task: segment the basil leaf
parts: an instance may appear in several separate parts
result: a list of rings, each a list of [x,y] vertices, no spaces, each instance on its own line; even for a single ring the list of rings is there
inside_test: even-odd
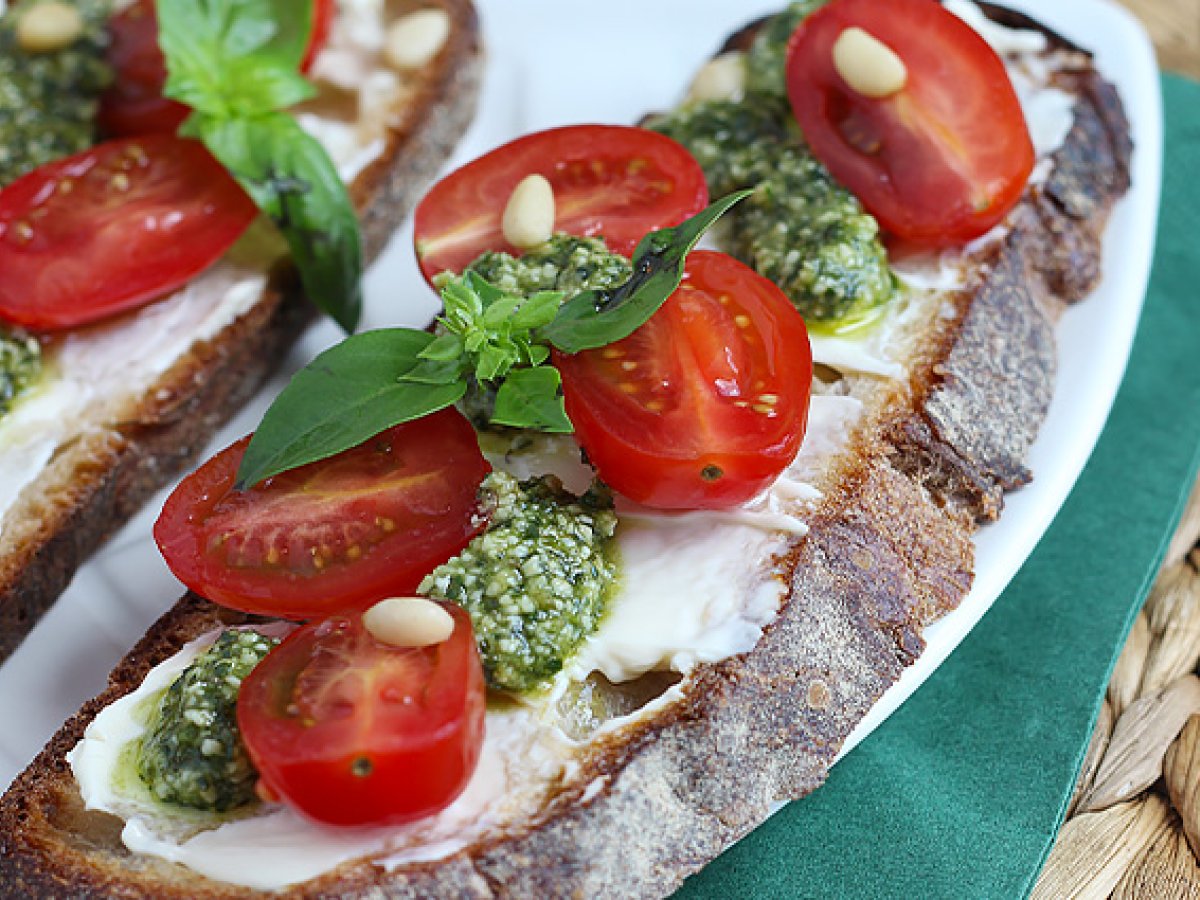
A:
[[[458,334],[446,333],[436,337],[419,355],[423,359],[437,361],[456,361],[460,359],[465,349],[462,339]]]
[[[561,374],[550,365],[529,369],[516,369],[510,372],[498,389],[491,421],[495,424],[536,429],[553,433],[571,433],[574,429],[566,415],[561,394]]]
[[[478,381],[491,381],[505,374],[512,366],[514,360],[510,354],[493,345],[487,345],[480,351],[480,357],[475,370],[475,375]]]
[[[527,298],[513,316],[512,324],[515,329],[526,329],[531,330],[543,327],[553,321],[565,296],[563,292],[555,291],[540,291]]]
[[[326,458],[356,446],[394,425],[414,420],[454,404],[467,390],[463,381],[441,386],[418,385],[400,379],[420,362],[419,355],[432,341],[434,336],[422,331],[397,328],[372,331],[350,337],[321,354],[294,376],[268,410],[249,444],[238,471],[236,489],[243,490],[273,475]]]
[[[465,367],[461,358],[449,360],[435,360],[426,358],[422,356],[414,367],[401,376],[401,380],[418,384],[432,385],[436,386],[454,384],[462,379]]]
[[[260,208],[274,221],[288,243],[307,296],[349,333],[358,325],[362,307],[361,280],[363,261],[358,221],[344,183],[321,145],[285,113],[272,113],[252,118],[225,118],[196,113],[185,124],[185,130],[199,136],[216,158],[230,171]]]
[[[499,330],[507,324],[521,306],[523,299],[515,296],[509,296],[498,299],[487,306],[480,321],[483,328],[490,330]]]
[[[539,330],[538,337],[548,341],[561,351],[571,354],[608,345],[627,337],[648,320],[677,289],[682,279],[687,255],[708,229],[730,208],[753,192],[746,190],[726,196],[678,226],[650,233],[639,243],[633,258],[633,274],[628,282],[611,291],[584,291],[563,305],[552,322]]]
[[[485,307],[489,306],[505,296],[504,292],[498,287],[489,282],[473,269],[468,269],[464,276],[468,286],[480,299]]]
[[[204,113],[220,116],[251,116],[279,110],[315,96],[317,90],[298,71],[309,41],[313,18],[313,0],[163,0],[155,5],[159,26],[159,42],[167,61],[168,73],[164,94]]]

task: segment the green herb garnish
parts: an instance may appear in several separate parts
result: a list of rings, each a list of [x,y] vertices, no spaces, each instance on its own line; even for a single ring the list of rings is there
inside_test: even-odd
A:
[[[445,279],[441,289],[445,310],[439,336],[407,328],[386,329],[352,336],[318,356],[294,377],[267,411],[239,466],[236,487],[244,490],[269,477],[355,447],[384,430],[453,405],[465,395],[470,379],[497,387],[493,424],[555,432],[573,431],[563,408],[560,373],[549,363],[551,346],[566,354],[604,346],[629,336],[656,312],[681,283],[686,255],[719,216],[750,193],[743,192],[724,198],[677,227],[651,233],[639,243],[632,262],[633,274],[627,283],[611,291],[585,291],[562,306],[563,293],[542,291],[525,298],[504,292],[469,270],[463,277]]]
[[[349,333],[355,329],[361,314],[362,247],[357,218],[346,188],[323,147],[282,110],[314,96],[317,90],[299,73],[313,17],[312,0],[174,0],[158,3],[159,39],[169,71],[164,93],[195,110],[180,130],[182,135],[199,138],[276,224],[287,241],[307,295]]]

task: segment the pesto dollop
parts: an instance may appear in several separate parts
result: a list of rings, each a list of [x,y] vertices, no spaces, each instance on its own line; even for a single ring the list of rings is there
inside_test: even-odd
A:
[[[29,387],[36,381],[42,370],[42,361],[40,345],[33,337],[0,329],[0,416],[9,411],[18,395]]]
[[[249,630],[225,631],[209,649],[201,655],[165,690],[137,752],[136,763],[139,776],[159,801],[211,811],[222,812],[252,802],[257,775],[247,755],[236,720],[236,703],[240,683],[279,641]]]
[[[755,194],[729,212],[728,242],[730,252],[779,285],[810,324],[836,326],[866,319],[893,296],[896,288],[876,221],[853,195],[834,180],[824,165],[811,154],[795,126],[786,102],[769,95],[749,93],[741,100],[711,100],[689,104],[652,122],[650,126],[684,144],[702,165],[713,196],[745,188],[755,188]]]
[[[879,233],[878,223],[849,192],[836,183],[824,165],[801,146],[785,147],[773,158],[771,174],[758,184],[757,190],[737,209],[731,225],[731,253],[780,286],[811,324],[837,326],[867,320],[894,295],[896,286]]]
[[[488,528],[463,551],[424,579],[418,590],[427,596],[450,600],[464,607],[471,618],[489,686],[518,694],[543,687],[599,625],[619,570],[612,541],[617,522],[609,493],[595,488],[579,498],[564,489],[558,478],[547,476],[522,482],[503,472],[493,472],[482,482],[481,499],[493,510]]]
[[[85,22],[82,36],[71,45],[58,51],[32,53],[21,49],[16,37],[16,23],[21,12],[37,0],[17,0],[0,19],[0,188],[45,163],[83,151],[96,142],[96,112],[100,95],[113,77],[104,55],[107,44],[106,22],[111,8],[107,0],[64,0],[79,10]]]
[[[788,43],[794,31],[807,16],[825,4],[826,0],[800,0],[790,4],[785,10],[769,19],[757,33],[747,54],[746,60],[747,90],[753,93],[759,93],[783,99],[787,98],[785,67]]]
[[[561,291],[565,293],[564,301],[585,290],[597,290],[617,287],[629,279],[633,269],[628,259],[609,250],[602,239],[578,237],[557,233],[547,242],[528,251],[518,258],[503,252],[490,251],[483,254],[467,268],[509,294],[527,296],[540,291]]]
[[[711,100],[690,103],[651,122],[650,126],[685,145],[701,165],[713,197],[749,187],[756,193],[731,211],[727,233],[729,251],[780,286],[811,325],[835,328],[867,320],[895,294],[896,282],[889,268],[876,221],[850,192],[837,183],[807,147],[790,111],[784,76],[787,43],[794,29],[824,0],[801,0],[767,22],[760,30],[745,58],[748,90],[741,100]]]

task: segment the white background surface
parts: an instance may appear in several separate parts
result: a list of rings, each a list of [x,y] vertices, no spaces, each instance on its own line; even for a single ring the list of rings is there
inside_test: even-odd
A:
[[[1133,121],[1137,144],[1134,192],[1117,210],[1106,241],[1106,278],[1098,294],[1069,313],[1062,324],[1060,386],[1047,424],[1032,454],[1035,483],[1011,497],[1003,521],[980,534],[976,586],[963,607],[929,631],[929,650],[871,714],[851,739],[856,742],[901,702],[938,665],[984,613],[1044,532],[1076,479],[1100,431],[1120,379],[1140,309],[1151,256],[1161,160],[1161,112],[1156,71],[1148,39],[1130,15],[1107,0],[1061,0],[1040,4],[1025,0],[1012,5],[1035,10],[1044,21],[1097,53],[1101,70],[1118,84]],[[574,122],[633,122],[645,111],[665,108],[680,97],[691,75],[727,34],[750,19],[779,8],[780,0],[723,3],[718,0],[610,0],[599,4],[553,0],[479,0],[490,57],[479,116],[450,164],[457,165],[523,132]],[[104,688],[108,671],[183,590],[161,563],[149,530],[166,495],[164,491],[79,573],[69,589],[0,672],[0,785],[7,785],[75,708]],[[411,230],[406,223],[368,279],[365,328],[399,324],[424,325],[436,310],[435,298],[418,275],[411,251]],[[213,442],[214,451],[252,429],[285,381],[280,375]],[[339,338],[336,328],[325,323],[310,332],[288,358],[290,372]]]

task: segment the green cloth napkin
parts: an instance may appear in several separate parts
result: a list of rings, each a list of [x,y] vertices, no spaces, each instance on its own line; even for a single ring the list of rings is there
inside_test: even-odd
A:
[[[888,722],[834,768],[826,785],[807,798],[792,804],[684,885],[681,898],[719,897],[946,898],[1020,898],[1029,892],[1055,837],[1118,651],[1155,575],[1197,469],[1200,440],[1200,178],[1200,85],[1169,76],[1163,78],[1166,130],[1163,198],[1154,270],[1130,366],[1102,438],[1069,499],[1036,550],[987,616],[939,670]]]

